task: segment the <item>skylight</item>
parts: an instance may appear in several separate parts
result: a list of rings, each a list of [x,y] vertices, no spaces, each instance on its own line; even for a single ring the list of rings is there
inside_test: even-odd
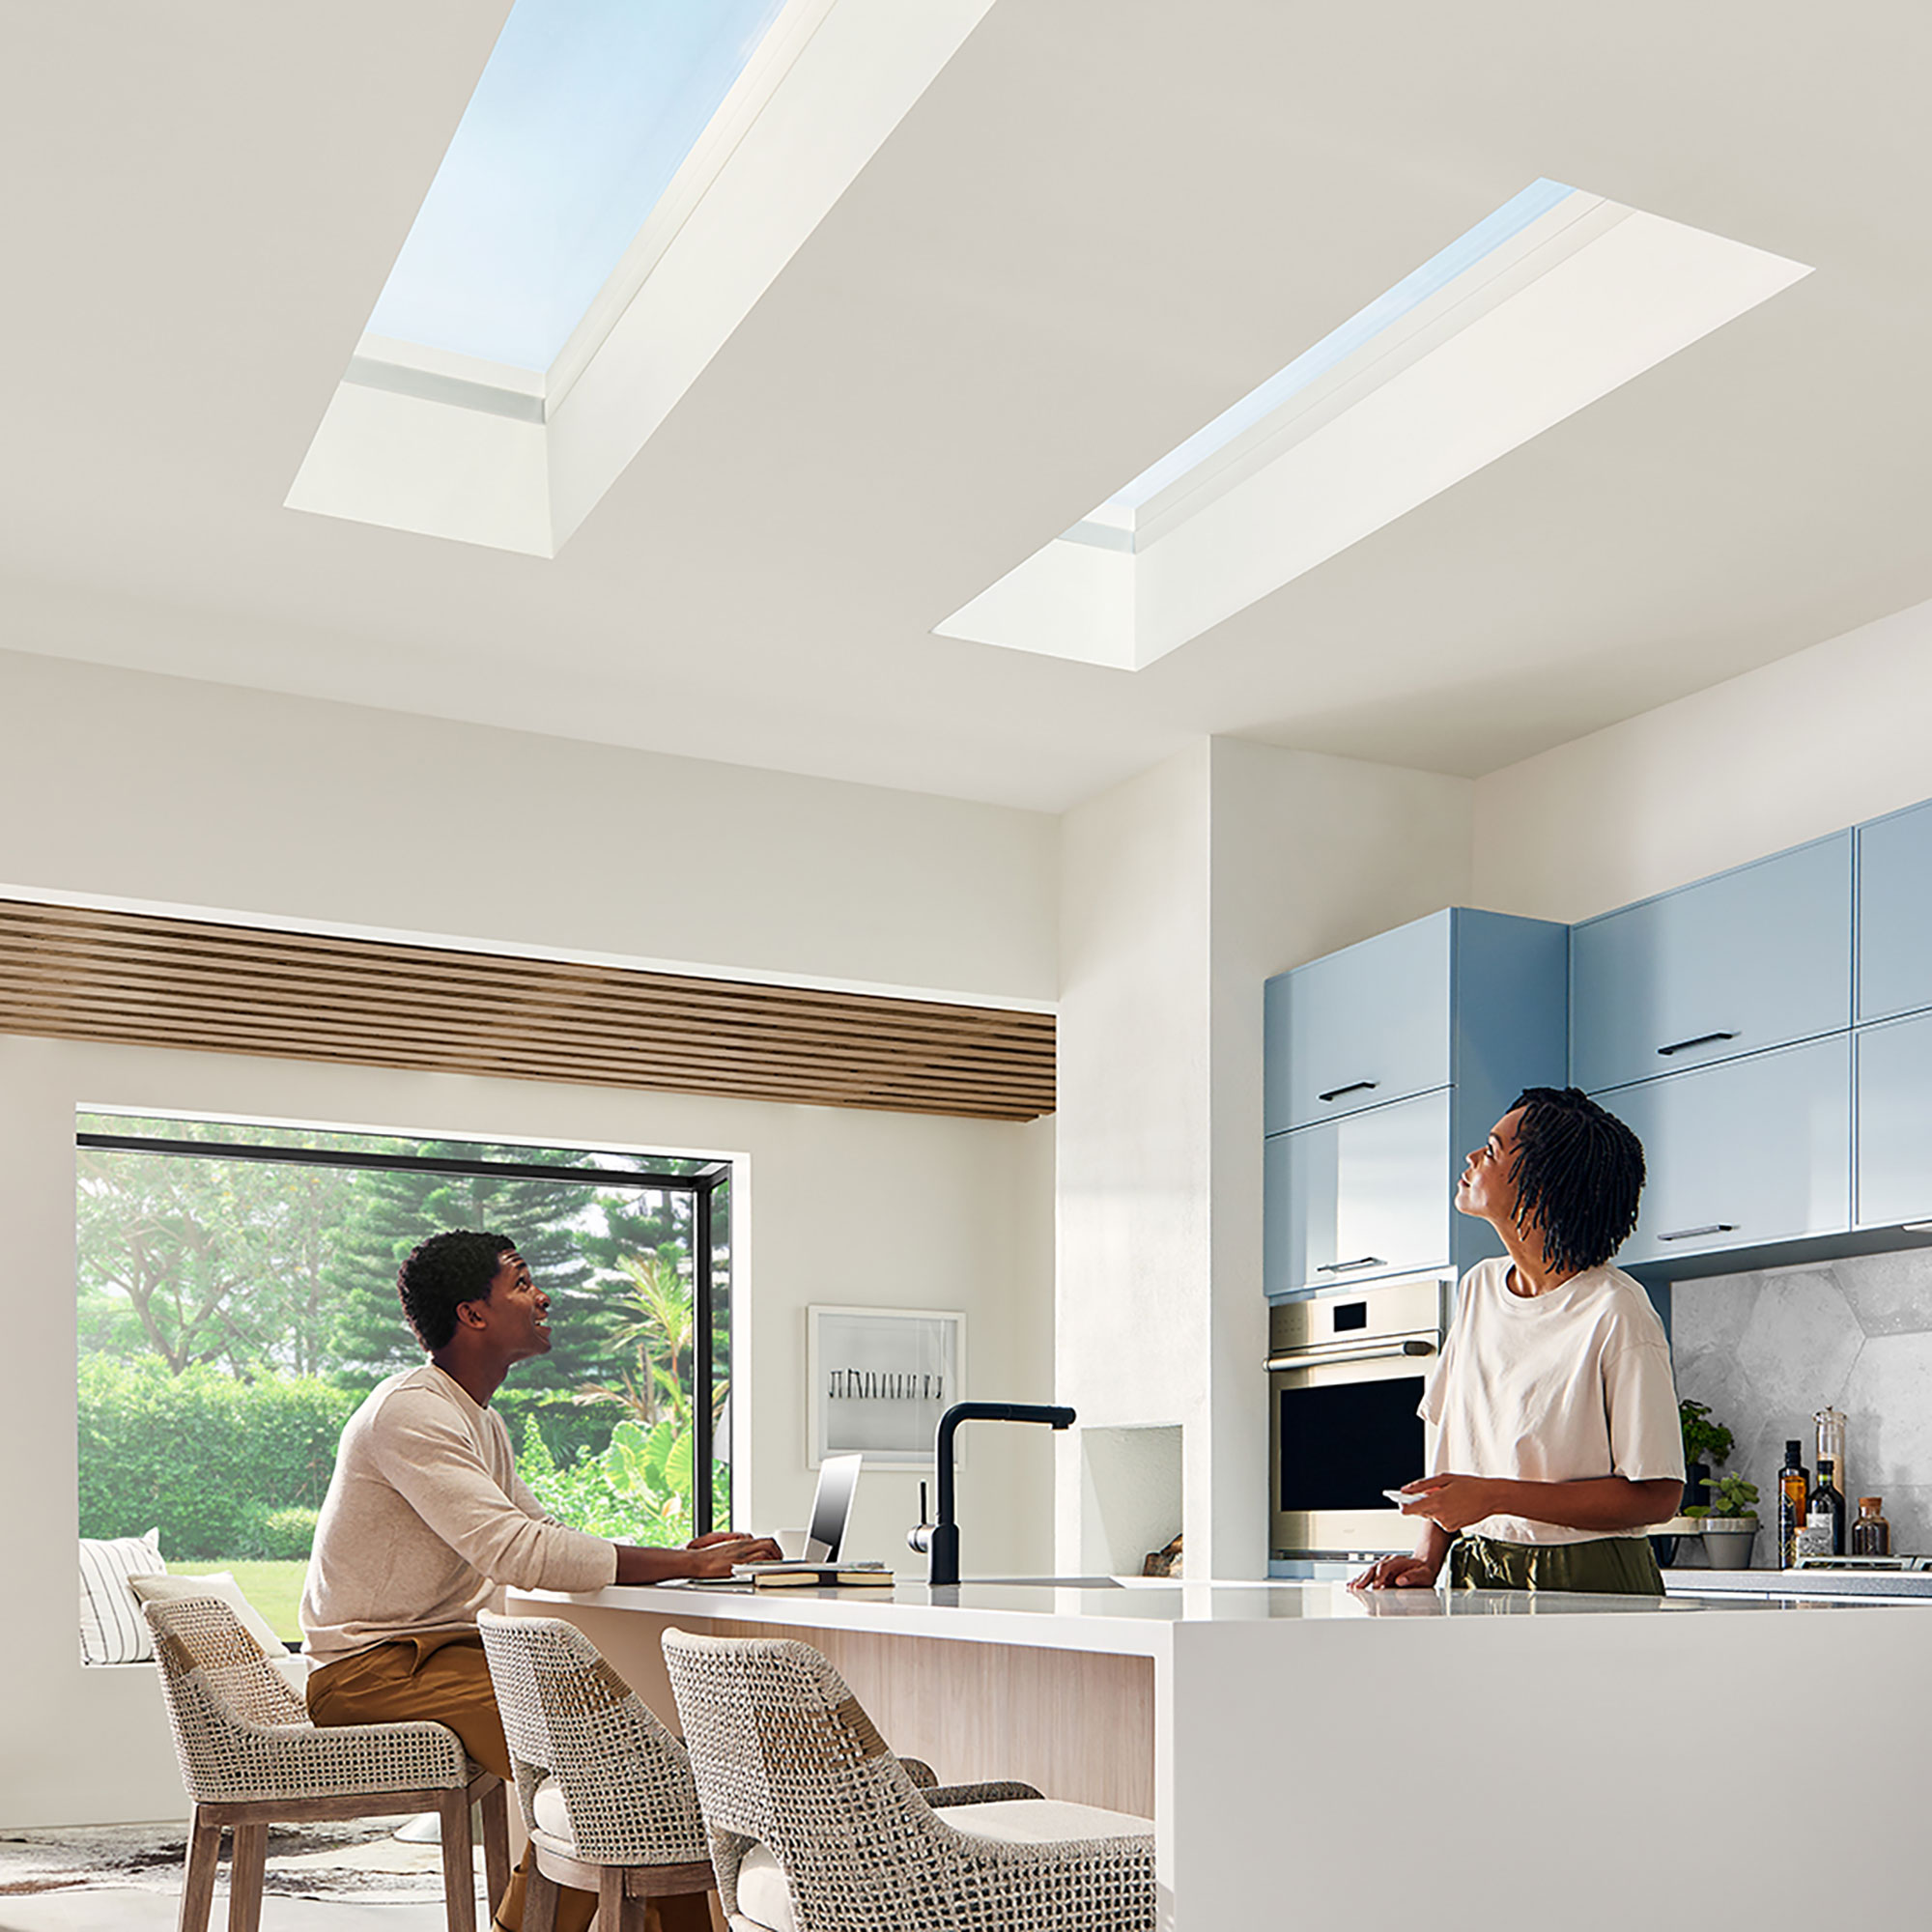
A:
[[[1541,178],[1351,317],[1115,494],[1102,510],[1132,512],[1143,506],[1297,393],[1517,236],[1576,191],[1563,185]]]
[[[526,371],[543,372],[554,361],[784,7],[780,0],[517,0],[371,318],[370,334]]]
[[[1809,273],[1804,265],[1539,178],[940,624],[936,634],[1127,670],[1145,668]]]

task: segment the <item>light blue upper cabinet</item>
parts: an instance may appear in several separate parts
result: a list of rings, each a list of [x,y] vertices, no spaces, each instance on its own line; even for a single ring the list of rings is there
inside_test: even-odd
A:
[[[1637,1230],[1616,1259],[1626,1267],[1843,1232],[1849,1226],[1851,1176],[1851,1035],[1842,1031],[1833,1037],[1597,1094],[1598,1101],[1631,1126],[1644,1146],[1648,1175]]]
[[[1863,1029],[1855,1034],[1857,1068],[1857,1221],[1863,1228],[1932,1219],[1932,1013]]]
[[[1269,1293],[1329,1287],[1391,1275],[1445,1268],[1450,1264],[1451,1105],[1448,1088],[1268,1138],[1264,1148],[1264,1274]]]
[[[1925,804],[1866,824],[1858,830],[1858,1019],[1865,1022],[1932,1007],[1932,804]]]
[[[1458,908],[1444,911],[1274,979],[1266,986],[1264,1284],[1270,1295],[1310,1293],[1386,1275],[1462,1267],[1493,1249],[1487,1227],[1454,1214],[1452,1194],[1463,1161],[1523,1087],[1565,1083],[1568,931],[1563,925]]]
[[[1455,907],[1427,917],[1277,977],[1266,983],[1264,1130],[1270,1134],[1354,1113],[1453,1084],[1508,1101],[1523,1084],[1561,1083],[1565,1061],[1565,984],[1569,936],[1562,925]]]
[[[1266,984],[1264,1130],[1271,1133],[1376,1106],[1450,1084],[1451,914],[1444,912],[1388,931],[1271,980]]]
[[[1571,930],[1571,1072],[1575,1085],[1592,1092],[1844,1029],[1851,1021],[1852,836],[1847,831],[1579,924]]]

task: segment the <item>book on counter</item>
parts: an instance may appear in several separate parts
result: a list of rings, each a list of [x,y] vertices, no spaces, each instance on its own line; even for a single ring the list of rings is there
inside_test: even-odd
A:
[[[757,1589],[795,1587],[891,1587],[895,1580],[893,1572],[880,1562],[813,1564],[807,1562],[785,1562],[735,1566],[733,1579],[748,1580]]]

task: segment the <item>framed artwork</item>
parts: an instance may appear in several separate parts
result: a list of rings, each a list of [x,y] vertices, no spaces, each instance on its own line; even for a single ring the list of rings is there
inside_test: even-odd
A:
[[[809,1466],[816,1468],[828,1454],[862,1451],[869,1467],[930,1470],[937,1423],[945,1408],[962,1396],[964,1377],[964,1316],[962,1312],[812,1305],[808,1308]]]

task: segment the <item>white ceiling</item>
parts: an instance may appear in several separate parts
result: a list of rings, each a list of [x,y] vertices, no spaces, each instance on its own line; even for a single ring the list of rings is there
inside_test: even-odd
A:
[[[1836,10],[1743,0],[1315,9],[1269,0],[1001,0],[555,561],[516,556],[286,510],[281,504],[493,41],[503,0],[334,0],[326,8],[15,0],[0,6],[0,241],[9,295],[0,323],[13,385],[0,475],[0,641],[12,647],[1056,810],[1207,732],[1477,774],[1932,596],[1932,145],[1922,134],[1932,19],[1912,3]],[[1817,273],[1141,673],[1107,670],[931,636],[929,630],[1219,411],[1539,174],[1800,260]]]

